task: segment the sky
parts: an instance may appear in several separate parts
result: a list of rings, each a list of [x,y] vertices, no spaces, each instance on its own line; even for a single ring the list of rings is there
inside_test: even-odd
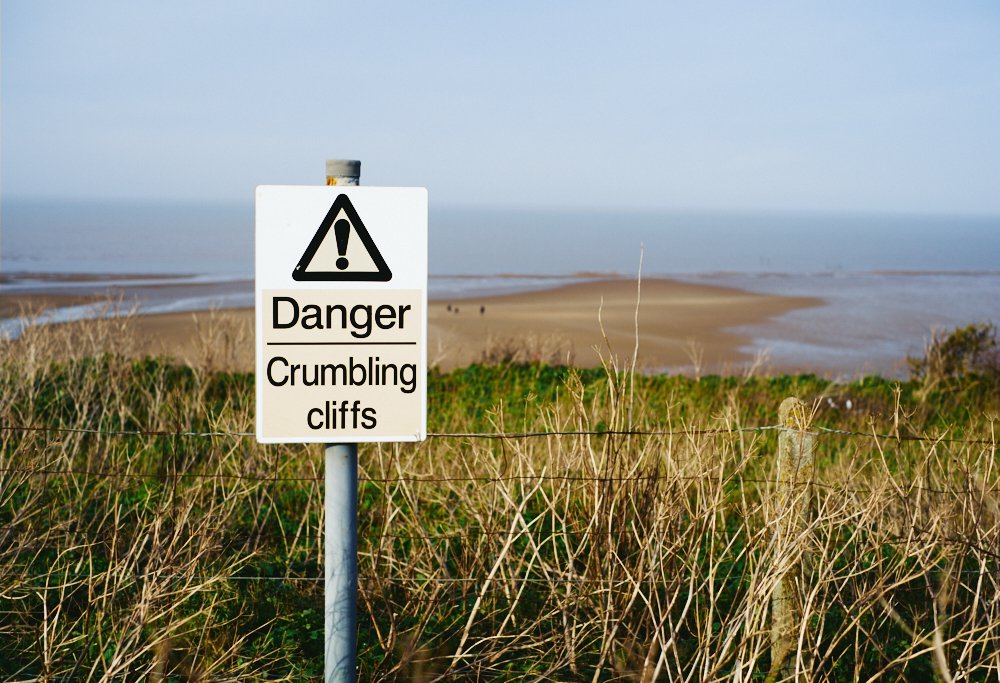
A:
[[[470,207],[509,207],[851,211],[1000,215],[1000,2],[834,1],[575,2],[516,0],[501,3],[284,1],[276,2],[2,0],[0,15],[0,191],[5,198],[250,202],[257,184],[322,184],[325,158],[361,158],[364,185],[426,185],[433,203]]]

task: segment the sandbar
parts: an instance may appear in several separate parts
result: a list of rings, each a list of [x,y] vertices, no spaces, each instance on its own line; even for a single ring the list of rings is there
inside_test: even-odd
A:
[[[743,349],[753,341],[732,328],[766,324],[769,320],[795,309],[822,305],[822,299],[764,295],[726,287],[688,283],[667,279],[644,279],[640,283],[622,278],[572,284],[552,289],[500,296],[432,301],[429,305],[428,359],[446,369],[516,353],[518,360],[568,361],[582,367],[595,367],[613,358],[621,365],[635,357],[637,367],[647,370],[694,368],[715,372],[736,371],[754,362],[754,354]]]

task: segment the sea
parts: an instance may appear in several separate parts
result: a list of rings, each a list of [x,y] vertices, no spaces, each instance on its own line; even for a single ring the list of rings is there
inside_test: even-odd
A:
[[[1000,323],[1000,215],[930,215],[897,213],[676,211],[435,206],[432,200],[429,225],[429,297],[439,299],[529,291],[607,277],[668,277],[696,283],[725,285],[762,293],[819,297],[823,306],[794,311],[768,323],[736,330],[751,340],[746,350],[778,365],[848,377],[873,372],[894,376],[905,374],[905,356],[920,353],[932,333],[978,322]],[[85,294],[112,289],[132,294],[140,314],[253,306],[253,207],[250,198],[244,203],[131,202],[4,198],[0,206],[0,294]],[[55,322],[101,315],[101,308],[83,305],[51,311],[44,320]],[[0,335],[17,336],[25,321],[0,319]]]

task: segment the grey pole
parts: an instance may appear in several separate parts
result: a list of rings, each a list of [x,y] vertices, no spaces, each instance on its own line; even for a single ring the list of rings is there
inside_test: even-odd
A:
[[[325,451],[325,639],[324,683],[355,683],[357,674],[356,656],[357,646],[357,596],[358,578],[357,555],[358,488],[358,467],[357,444],[326,444]],[[326,185],[359,186],[360,160],[327,160]]]

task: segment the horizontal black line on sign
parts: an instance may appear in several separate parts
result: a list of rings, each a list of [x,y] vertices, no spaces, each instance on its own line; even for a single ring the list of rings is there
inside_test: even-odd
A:
[[[266,346],[301,346],[324,345],[356,345],[367,346],[390,345],[416,345],[418,342],[413,341],[409,342],[266,342]]]

